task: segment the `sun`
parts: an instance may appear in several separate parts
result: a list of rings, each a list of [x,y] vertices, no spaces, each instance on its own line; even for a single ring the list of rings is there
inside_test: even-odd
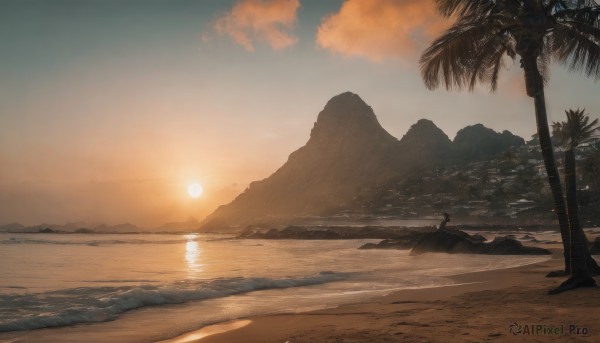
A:
[[[187,189],[188,195],[192,198],[197,198],[201,196],[203,192],[203,187],[198,183],[193,183],[189,184]]]

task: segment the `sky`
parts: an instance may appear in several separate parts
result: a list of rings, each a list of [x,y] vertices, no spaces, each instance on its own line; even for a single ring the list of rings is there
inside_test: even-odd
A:
[[[4,0],[0,2],[0,224],[19,222],[27,225],[83,221],[113,224],[128,222],[147,227],[193,218],[201,219],[242,192],[251,181],[266,178],[285,162],[290,153],[305,144],[318,114],[330,98],[347,90],[356,93],[371,106],[384,128],[398,139],[420,118],[429,118],[452,139],[462,127],[479,123],[498,131],[507,130],[528,139],[535,131],[532,100],[525,96],[521,71],[517,63],[504,72],[495,94],[482,87],[471,93],[466,91],[426,90],[420,77],[417,57],[450,23],[436,14],[430,0]],[[593,118],[599,116],[598,83],[555,65],[546,92],[550,121],[563,120],[565,108],[586,108]],[[190,199],[185,188],[194,181],[205,187],[202,197]]]

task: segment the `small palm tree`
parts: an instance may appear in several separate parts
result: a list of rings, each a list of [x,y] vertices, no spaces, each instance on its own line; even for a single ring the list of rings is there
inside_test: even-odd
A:
[[[533,98],[539,140],[563,240],[566,272],[571,272],[572,276],[551,293],[555,293],[578,287],[596,285],[587,269],[585,252],[577,249],[570,252],[570,236],[577,240],[578,234],[572,235],[569,223],[560,180],[554,157],[548,124],[544,90],[545,83],[548,79],[548,67],[551,60],[555,60],[589,76],[600,79],[600,6],[592,0],[436,0],[439,13],[447,17],[456,16],[456,22],[425,51],[420,60],[422,74],[426,87],[433,89],[443,83],[448,89],[468,87],[472,91],[477,83],[489,84],[491,92],[496,90],[501,69],[507,63],[507,57],[514,60],[519,56],[524,75],[527,95]]]
[[[576,227],[581,229],[574,233],[580,234],[583,234],[579,219],[579,214],[577,188],[576,163],[575,150],[579,144],[584,143],[594,138],[599,128],[597,118],[590,122],[590,117],[582,110],[566,110],[567,122],[554,122],[552,125],[552,134],[565,149],[564,163],[565,169],[565,182],[567,198],[567,212],[570,227]],[[580,247],[573,247],[576,249],[583,249],[588,255],[587,262],[589,270],[598,273],[598,269],[600,269],[594,259],[589,254],[587,243],[587,239],[584,234],[579,240],[573,240],[571,236],[570,239],[573,245],[576,241],[584,245]],[[574,234],[573,230],[570,234]]]
[[[583,172],[584,179],[588,184],[592,190],[596,192],[600,191],[600,145],[597,141],[592,147],[592,152],[583,162],[582,168]]]

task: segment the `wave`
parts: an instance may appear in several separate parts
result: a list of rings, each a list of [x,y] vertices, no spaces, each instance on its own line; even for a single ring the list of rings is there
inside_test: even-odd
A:
[[[137,286],[105,287],[85,287],[40,293],[0,295],[0,302],[0,323],[0,332],[36,329],[114,320],[124,312],[144,307],[171,304],[178,304],[194,301],[223,297],[260,290],[289,288],[314,285],[347,279],[348,274],[328,272],[322,272],[317,275],[297,278],[283,278],[279,279],[263,278],[224,278],[207,281],[187,280],[164,286],[145,285]]]

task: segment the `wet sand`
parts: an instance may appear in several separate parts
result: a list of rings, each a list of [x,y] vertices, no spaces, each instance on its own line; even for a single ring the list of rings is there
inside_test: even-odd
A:
[[[281,343],[336,342],[480,342],[484,341],[561,342],[600,342],[600,288],[586,288],[551,296],[545,293],[560,283],[564,278],[545,278],[546,273],[561,268],[562,262],[560,254],[555,249],[552,260],[522,267],[465,274],[453,277],[457,285],[425,289],[403,290],[367,303],[345,305],[337,308],[297,314],[283,314],[254,317],[241,325],[236,321],[226,323],[231,329],[227,331],[200,337],[184,342],[219,343],[243,342],[248,343],[277,342]],[[210,332],[210,326],[198,331]],[[194,331],[186,336],[193,337]]]

